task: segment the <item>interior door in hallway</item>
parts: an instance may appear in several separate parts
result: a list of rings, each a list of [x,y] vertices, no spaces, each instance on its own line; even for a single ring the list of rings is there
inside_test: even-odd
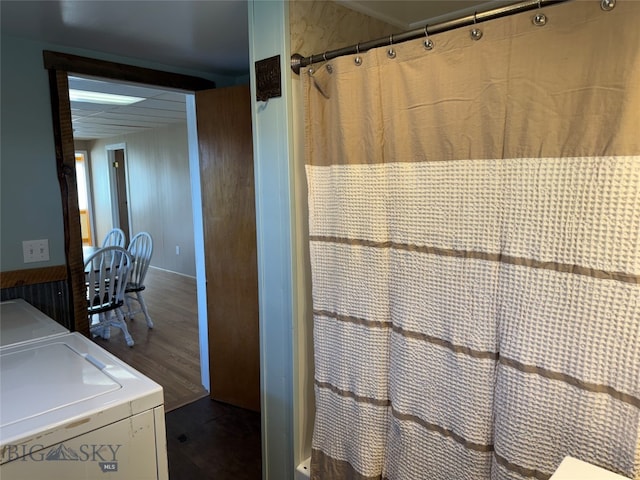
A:
[[[126,157],[125,144],[111,144],[106,146],[106,150],[108,161],[110,165],[109,178],[110,185],[111,203],[112,227],[117,227],[123,230],[125,234],[125,246],[131,238],[129,230],[129,219],[126,166],[125,163]],[[102,239],[97,239],[97,243],[101,243]]]
[[[200,91],[196,93],[196,112],[199,147],[203,219],[204,227],[210,374],[210,394],[213,399],[257,411],[260,407],[259,333],[256,229],[250,92],[248,85]]]

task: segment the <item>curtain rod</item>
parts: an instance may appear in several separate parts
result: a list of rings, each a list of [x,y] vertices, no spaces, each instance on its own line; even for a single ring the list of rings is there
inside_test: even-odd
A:
[[[540,8],[544,6],[562,3],[570,0],[526,0],[482,12],[477,12],[465,16],[444,21],[416,29],[338,49],[306,57],[296,53],[291,56],[291,68],[298,75],[302,67],[321,62],[345,55],[361,53],[374,48],[390,45],[455,29],[510,15]],[[615,0],[601,0],[602,10],[611,10],[615,4]]]

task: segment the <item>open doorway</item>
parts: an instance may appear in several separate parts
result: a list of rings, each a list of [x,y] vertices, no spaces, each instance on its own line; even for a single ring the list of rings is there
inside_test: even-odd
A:
[[[189,163],[192,175],[208,165],[220,174],[206,176],[206,181],[192,183],[210,191],[213,195],[194,197],[194,207],[202,201],[201,212],[193,215],[194,223],[207,221],[220,222],[220,218],[229,218],[228,222],[219,223],[218,228],[210,229],[215,235],[212,243],[204,238],[194,241],[200,254],[198,277],[198,314],[200,327],[205,322],[203,330],[208,337],[201,345],[212,338],[212,329],[219,327],[215,322],[207,324],[207,319],[223,319],[234,328],[227,330],[231,340],[243,342],[242,347],[231,349],[225,363],[234,370],[234,381],[228,384],[235,389],[241,383],[251,384],[253,406],[245,404],[245,408],[259,409],[259,352],[258,329],[255,201],[252,148],[250,98],[248,86],[216,90],[222,95],[214,95],[207,107],[201,101],[197,109],[198,97],[191,96],[187,104],[193,114],[190,118],[194,121],[196,109],[198,114],[198,134],[194,142],[195,123],[189,125]],[[54,99],[61,100],[54,107],[54,117],[60,122],[56,127],[56,142],[60,147],[59,168],[65,169],[69,147],[73,146],[69,101],[65,91],[68,87],[67,70],[77,71],[69,67],[70,55],[57,59],[53,52],[45,52],[45,66],[49,68]],[[108,77],[151,85],[160,83],[175,89],[179,83],[186,85],[185,90],[201,92],[207,84],[190,76],[185,84],[183,76],[158,72],[118,64]],[[66,208],[65,228],[68,233],[68,255],[70,268],[81,262],[81,246],[79,233],[73,235],[74,217],[77,213],[77,199],[72,195],[66,195],[63,187],[63,202]],[[78,313],[76,326],[82,331],[83,309],[83,283],[81,277],[72,276],[74,307]],[[82,57],[80,74],[95,75],[98,71],[102,78],[111,65]],[[208,122],[205,129],[209,135],[201,136],[200,114],[214,122]],[[127,143],[127,170],[131,171],[132,147]],[[204,373],[205,360],[210,358],[207,351],[203,358],[203,385],[208,386],[209,376]],[[238,205],[244,206],[240,222],[234,213]],[[214,254],[218,260],[204,264],[206,250],[209,260]],[[205,198],[223,199],[207,206]],[[251,376],[240,370],[244,365],[250,366]],[[154,189],[163,193],[164,184],[155,184]],[[198,151],[205,154],[200,165],[198,159]],[[138,179],[144,176],[136,176],[135,191],[139,190]],[[225,132],[216,136],[215,131],[221,127]],[[130,194],[134,190],[129,182],[127,190]],[[249,327],[256,330],[250,335],[246,334]],[[238,123],[239,111],[245,119]],[[204,312],[201,308],[201,299],[205,300]],[[93,63],[99,64],[98,68],[88,67]],[[131,210],[134,202],[128,201]],[[97,178],[109,177],[96,174]]]
[[[112,222],[114,227],[119,228],[124,232],[126,245],[131,238],[130,229],[129,210],[127,186],[126,159],[126,144],[117,144],[115,145],[109,145],[106,147],[108,158],[110,184],[111,186],[112,212]]]
[[[191,177],[194,172],[198,182],[197,171],[190,172],[188,135],[186,117],[186,94],[95,77],[87,78],[75,75],[69,78],[69,89],[75,98],[89,97],[95,102],[72,101],[74,142],[87,151],[86,162],[93,174],[86,188],[91,193],[94,205],[92,219],[96,227],[95,245],[100,246],[104,237],[112,228],[120,228],[125,234],[125,247],[136,233],[145,232],[151,236],[154,245],[151,264],[145,279],[144,298],[156,327],[150,331],[141,315],[133,316],[127,323],[135,344],[130,349],[123,340],[121,331],[113,328],[109,340],[94,336],[95,342],[163,386],[167,412],[208,394],[204,386],[201,364],[208,365],[206,354],[201,360],[197,302],[197,288],[194,249],[195,238],[192,209]],[[96,103],[102,101],[98,93],[116,95],[124,92],[139,99],[136,106],[122,106]],[[78,181],[79,204],[82,189]]]

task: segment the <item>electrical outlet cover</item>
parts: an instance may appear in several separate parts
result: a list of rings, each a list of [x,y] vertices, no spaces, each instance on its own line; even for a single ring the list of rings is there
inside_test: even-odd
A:
[[[47,261],[50,259],[49,250],[48,239],[42,239],[40,240],[31,240],[23,241],[23,251],[24,263]]]

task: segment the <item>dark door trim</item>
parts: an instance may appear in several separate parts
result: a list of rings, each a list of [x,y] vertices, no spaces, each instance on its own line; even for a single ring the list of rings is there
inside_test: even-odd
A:
[[[194,91],[216,88],[215,82],[202,78],[150,69],[107,61],[98,60],[80,56],[44,50],[43,53],[44,67],[49,70],[55,70],[128,81],[150,85]]]
[[[48,71],[52,110],[57,170],[61,192],[63,211],[65,256],[71,308],[70,328],[89,336],[89,325],[87,311],[81,234],[75,170],[75,152],[70,104],[68,90],[68,72],[118,80],[122,80],[169,88],[175,88],[187,91],[196,91],[215,88],[215,82],[206,79],[84,57],[45,50],[43,54],[44,66]]]

